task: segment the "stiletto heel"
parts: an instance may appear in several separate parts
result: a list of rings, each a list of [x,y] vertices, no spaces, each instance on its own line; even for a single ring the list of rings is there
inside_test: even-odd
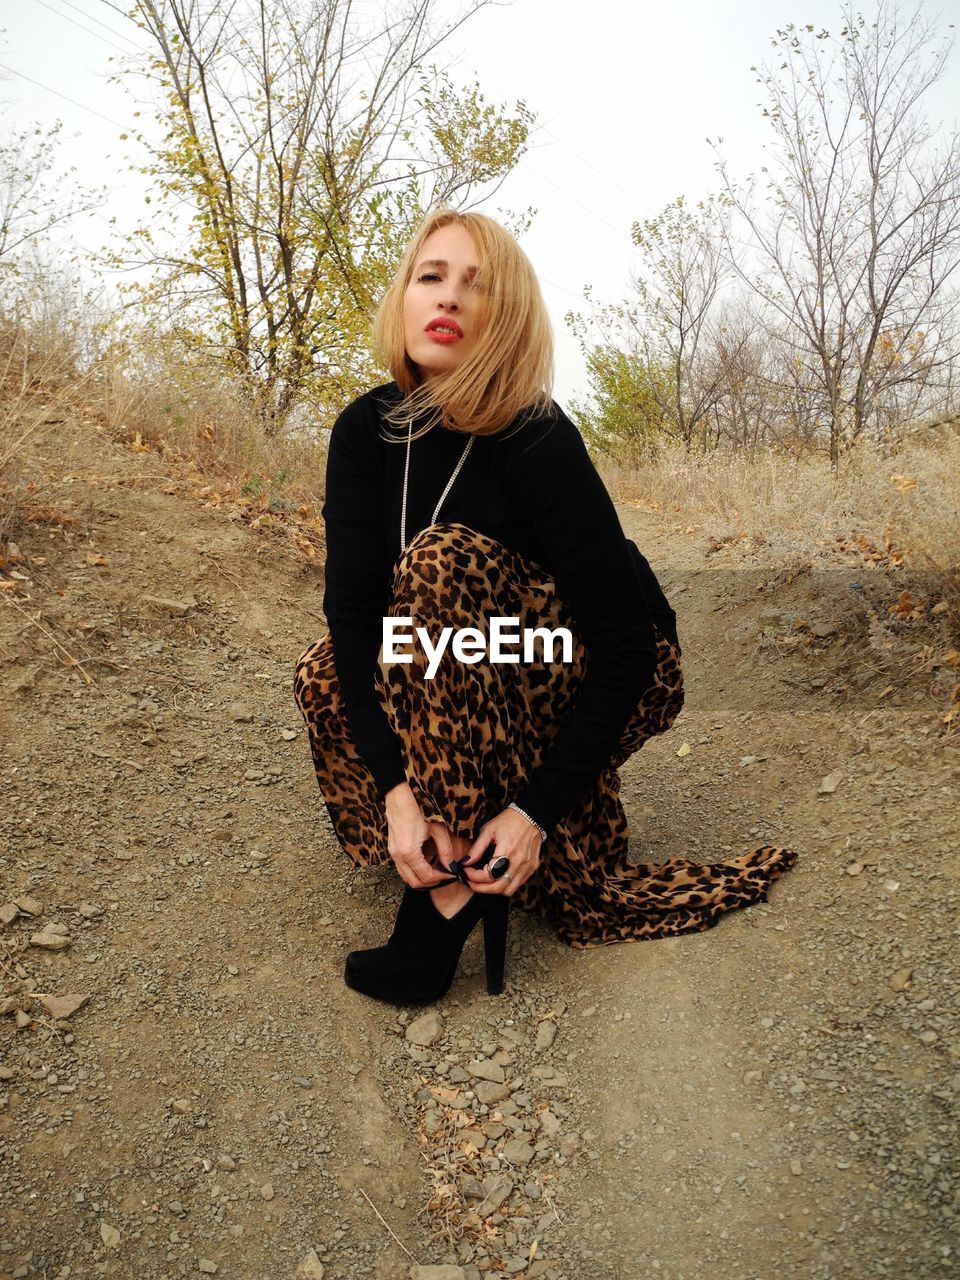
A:
[[[491,995],[499,995],[503,992],[507,936],[508,932],[510,899],[504,895],[492,895],[483,916],[483,934],[487,991]]]
[[[446,918],[432,901],[429,889],[415,890],[408,885],[405,889],[390,938],[384,946],[350,952],[346,958],[344,978],[348,987],[387,1002],[402,1005],[434,1003],[444,995],[452,983],[465,942],[478,922],[483,919],[487,985],[490,994],[499,994],[503,987],[508,901],[501,895],[473,893],[455,915]]]

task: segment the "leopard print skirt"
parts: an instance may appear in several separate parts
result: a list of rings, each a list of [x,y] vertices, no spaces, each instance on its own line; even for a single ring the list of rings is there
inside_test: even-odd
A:
[[[418,643],[411,646],[411,663],[380,663],[374,677],[380,702],[402,744],[406,777],[427,820],[443,822],[452,833],[473,841],[483,823],[504,809],[537,767],[569,712],[589,662],[573,617],[548,573],[529,559],[465,525],[450,522],[431,525],[412,540],[395,565],[388,615],[412,617],[414,627],[425,627],[434,646],[443,627],[475,627],[486,635],[485,620],[494,615],[519,619],[520,629],[569,627],[574,639],[573,662],[492,663],[485,654],[469,665],[457,659],[448,647],[432,679],[425,679],[427,661]],[[628,862],[628,825],[621,800],[618,768],[650,738],[671,728],[685,701],[680,651],[655,625],[658,659],[654,683],[643,693],[607,763],[589,792],[574,804],[541,846],[539,868],[512,895],[513,905],[550,924],[564,943],[579,950],[617,942],[654,939],[711,928],[723,913],[766,899],[768,886],[797,861],[794,850],[765,844],[740,857],[702,865],[677,857],[656,864]],[[342,850],[357,867],[390,863],[385,809],[372,775],[355,748],[340,699],[330,636],[313,643],[295,662],[294,697],[304,718],[321,795]]]

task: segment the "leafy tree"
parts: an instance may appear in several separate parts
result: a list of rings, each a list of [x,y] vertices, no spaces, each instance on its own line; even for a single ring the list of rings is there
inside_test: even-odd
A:
[[[565,319],[577,338],[584,356],[593,402],[589,405],[573,400],[569,410],[592,453],[605,456],[629,465],[655,454],[659,435],[672,433],[672,425],[663,412],[662,405],[668,398],[669,371],[639,356],[636,349],[636,334],[639,327],[638,316],[625,303],[602,307],[588,320],[568,311]],[[589,286],[584,290],[588,301],[593,293]],[[600,342],[592,337],[599,330]]]
[[[416,0],[373,31],[360,23],[349,0],[137,0],[128,16],[153,37],[157,50],[145,72],[157,83],[164,136],[159,146],[137,133],[151,160],[141,171],[155,179],[164,227],[136,229],[133,254],[115,256],[115,265],[152,267],[150,281],[130,284],[131,300],[178,336],[197,358],[220,362],[247,387],[266,434],[279,432],[298,402],[326,421],[348,397],[375,377],[367,342],[371,314],[414,226],[428,208],[439,201],[463,204],[475,187],[504,179],[522,154],[533,117],[521,101],[512,116],[484,102],[478,87],[458,90],[426,57],[488,0],[479,0],[437,32],[428,23],[437,0]],[[135,61],[119,75],[143,69]]]

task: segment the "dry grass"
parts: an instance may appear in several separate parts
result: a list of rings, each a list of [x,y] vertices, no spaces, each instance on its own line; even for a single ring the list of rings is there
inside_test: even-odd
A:
[[[98,363],[96,392],[89,407],[113,438],[158,452],[174,469],[185,464],[194,476],[204,477],[217,491],[267,497],[272,509],[283,510],[305,505],[318,508],[322,500],[324,450],[315,439],[289,433],[268,439],[259,427],[254,410],[237,381],[196,358],[185,361],[172,344],[141,333],[134,344],[130,339],[114,342],[103,353]]]
[[[266,438],[236,381],[150,332],[122,328],[116,317],[95,312],[88,299],[53,281],[40,289],[21,324],[0,327],[0,539],[13,537],[18,524],[43,512],[55,513],[64,498],[63,481],[82,476],[85,431],[95,429],[143,456],[143,471],[210,505],[219,506],[267,530],[291,536],[297,549],[312,559],[321,551],[324,450],[311,431]],[[765,453],[753,458],[728,454],[691,455],[669,443],[639,469],[603,464],[602,473],[614,498],[659,513],[674,531],[686,532],[707,547],[777,562],[801,556],[816,562],[854,552],[926,573],[960,618],[960,434],[950,429],[911,439],[883,455],[865,446],[845,455],[835,476],[823,457]]]
[[[798,554],[823,562],[832,553],[842,555],[851,549],[918,572],[930,573],[956,612],[960,613],[960,435],[955,430],[910,440],[884,455],[864,445],[845,455],[835,476],[824,458],[809,457],[799,460],[780,454],[763,454],[753,460],[729,454],[687,455],[680,446],[665,445],[658,460],[635,470],[608,466],[601,471],[614,497],[662,515],[671,528],[687,530],[712,548],[738,544],[749,554],[774,561]]]

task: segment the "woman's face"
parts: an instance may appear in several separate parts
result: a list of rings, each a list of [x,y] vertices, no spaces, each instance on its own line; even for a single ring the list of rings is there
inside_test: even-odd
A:
[[[479,268],[475,246],[467,230],[458,224],[448,224],[433,230],[423,243],[404,296],[404,338],[407,355],[419,368],[424,379],[452,370],[476,347],[478,337],[479,286],[473,285],[473,277]],[[437,324],[453,330],[452,334],[436,329]]]

